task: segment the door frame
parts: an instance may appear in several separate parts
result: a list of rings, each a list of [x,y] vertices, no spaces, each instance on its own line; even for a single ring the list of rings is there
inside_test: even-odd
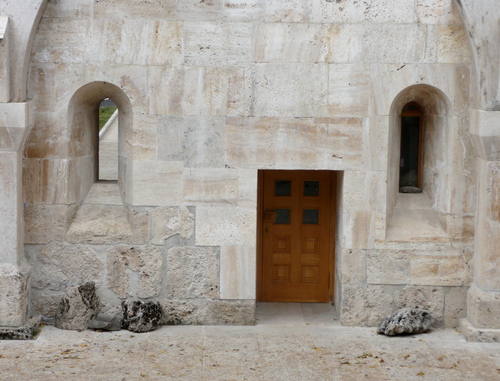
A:
[[[262,169],[258,171],[257,187],[258,191],[257,196],[257,240],[256,293],[256,302],[262,301],[263,265],[263,246],[263,230],[264,208],[264,171],[271,171],[279,169]],[[329,271],[330,275],[329,280],[329,302],[334,302],[335,268],[335,253],[337,217],[336,213],[337,209],[337,171],[330,170],[330,189],[331,195],[330,208],[330,250]],[[301,170],[290,170],[291,172],[296,171],[303,171]]]

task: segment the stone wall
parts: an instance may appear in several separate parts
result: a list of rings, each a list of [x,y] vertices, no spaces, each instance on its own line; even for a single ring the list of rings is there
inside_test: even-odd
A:
[[[130,0],[64,0],[49,2],[37,32],[31,57],[28,94],[36,106],[35,122],[24,152],[25,243],[27,256],[32,268],[32,312],[51,316],[65,288],[93,280],[107,310],[116,310],[122,298],[158,299],[170,312],[171,323],[246,324],[254,321],[257,250],[257,172],[264,169],[322,169],[342,172],[338,198],[335,298],[344,325],[374,325],[395,308],[405,306],[430,308],[440,325],[454,326],[465,314],[466,292],[471,280],[475,196],[474,163],[468,131],[472,58],[465,29],[451,0],[384,0],[368,4],[357,2],[309,0],[277,1],[273,0],[153,1],[147,3]],[[398,117],[403,100],[424,102],[427,123],[425,200],[401,200],[394,183],[398,150]],[[117,185],[96,183],[95,114],[100,101],[108,96],[119,106],[119,177]]]

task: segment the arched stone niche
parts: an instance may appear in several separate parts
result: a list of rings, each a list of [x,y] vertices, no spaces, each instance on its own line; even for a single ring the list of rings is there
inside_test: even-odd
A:
[[[110,98],[117,106],[119,111],[118,118],[118,182],[122,201],[130,203],[131,197],[132,149],[131,143],[132,135],[133,114],[131,102],[122,89],[113,84],[99,81],[87,84],[78,89],[72,97],[68,107],[69,141],[68,154],[70,163],[69,180],[69,184],[79,184],[80,192],[79,202],[84,200],[93,183],[97,181],[98,173],[98,113],[100,102],[106,98]]]
[[[430,204],[430,208],[437,212],[439,219],[446,231],[444,219],[439,218],[439,214],[449,213],[449,199],[451,187],[450,180],[450,149],[449,145],[450,119],[450,102],[447,96],[438,88],[425,84],[417,84],[406,88],[400,92],[393,101],[390,110],[388,173],[387,211],[387,221],[389,226],[394,209],[400,197],[399,188],[399,168],[401,137],[401,113],[404,106],[410,102],[415,102],[422,108],[422,125],[424,129],[423,140],[423,152],[422,189]]]

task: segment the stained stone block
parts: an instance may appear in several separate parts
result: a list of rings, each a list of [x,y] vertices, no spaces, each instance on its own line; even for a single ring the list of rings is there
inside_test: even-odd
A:
[[[29,272],[25,269],[20,269],[14,264],[0,264],[0,299],[1,303],[0,314],[0,326],[15,327],[22,326],[26,321],[28,305],[28,292]]]
[[[126,246],[124,245],[111,248],[107,251],[107,282],[109,289],[117,294],[121,298],[125,298],[128,296],[143,298],[151,298],[159,295],[162,281],[163,265],[163,258],[160,249],[155,247],[141,246]],[[131,289],[134,279],[136,283],[136,289]]]
[[[367,282],[371,284],[407,284],[410,280],[410,261],[409,254],[406,252],[381,251],[369,251],[367,258],[366,264],[367,274]]]
[[[382,286],[368,286],[364,288],[358,286],[342,285],[342,300],[340,308],[341,324],[349,326],[378,326],[381,320],[386,316],[392,312],[392,307],[393,297],[391,292]]]
[[[127,329],[130,331],[139,333],[148,332],[156,329],[161,324],[163,317],[163,312],[161,306],[158,302],[155,303],[151,301],[146,302],[138,301],[122,301],[122,307],[123,317],[122,324],[122,328]]]
[[[134,205],[139,206],[159,206],[164,205],[174,206],[182,204],[182,185],[183,163],[181,162],[139,161],[134,163],[133,194]]]
[[[186,205],[208,205],[215,206],[238,205],[238,174],[237,170],[223,169],[207,169],[190,169],[184,171],[184,183],[183,190],[184,194],[183,198]]]
[[[416,308],[405,308],[397,311],[383,320],[377,330],[377,333],[391,336],[403,334],[413,334],[424,333],[429,331],[432,325],[432,316],[426,311]]]
[[[51,243],[42,247],[36,254],[35,261],[36,265],[33,267],[32,282],[32,286],[38,289],[47,289],[55,291],[63,291],[75,285],[82,284],[87,281],[92,281],[99,285],[101,284],[104,273],[104,265],[99,258],[96,252],[89,247],[82,245],[68,245],[60,243]]]
[[[219,264],[218,253],[216,249],[211,247],[175,247],[167,250],[167,260],[166,291],[169,298],[182,299],[204,298],[215,299],[219,299]]]
[[[65,295],[61,300],[55,316],[55,325],[57,328],[69,330],[83,330],[87,328],[88,321],[93,319],[98,315],[100,308],[100,300],[96,293],[95,284],[94,282],[89,282],[81,286],[72,287],[67,291]]]
[[[158,160],[173,161],[183,161],[186,168],[223,168],[225,163],[225,157],[224,153],[226,149],[225,134],[225,117],[183,116],[162,115],[158,117],[157,137],[158,141],[157,147],[158,155]]]
[[[270,22],[305,22],[309,21],[309,11],[308,6],[304,0],[288,0],[285,2],[282,0],[266,0],[266,20]]]
[[[184,61],[186,65],[195,66],[249,66],[252,62],[252,23],[230,22],[231,23],[189,21],[183,23]]]
[[[254,299],[256,294],[256,285],[255,281],[256,267],[256,247],[225,246],[221,248],[220,261],[220,295],[221,299]]]
[[[89,54],[94,62],[103,62],[113,64],[140,65],[176,65],[182,62],[182,36],[181,32],[182,24],[177,21],[169,21],[139,18],[135,19],[125,18],[104,18],[94,23],[93,28],[89,29],[89,34],[87,38],[89,49]],[[101,54],[104,50],[107,54]]]
[[[196,210],[196,221],[195,223],[196,237],[195,241],[197,246],[234,246],[248,246],[250,247],[255,245],[256,229],[256,209],[235,207],[205,207],[199,206]]]
[[[163,207],[155,208],[153,212],[153,244],[163,245],[167,239],[175,235],[179,235],[181,238],[186,240],[191,238],[194,233],[194,214],[189,211],[186,207],[183,206],[179,207]]]
[[[327,115],[326,102],[328,95],[328,84],[325,80],[328,76],[328,64],[306,64],[298,63],[272,64],[262,63],[254,65],[252,78],[253,96],[251,100],[253,113],[256,116],[322,117]]]
[[[244,78],[245,74],[244,69],[235,67],[148,67],[148,74],[149,86],[151,90],[148,98],[151,99],[150,108],[150,113],[165,115],[242,115],[244,107]]]
[[[358,116],[362,117],[368,115],[368,111],[370,91],[370,77],[368,65],[359,64],[333,64],[329,66],[328,106],[331,115],[342,116]],[[381,148],[377,145],[377,151]]]
[[[115,18],[119,19],[128,18],[137,18],[171,20],[175,19],[177,4],[176,0],[155,0],[144,2],[133,0],[102,0],[95,2],[93,6],[94,16],[100,18]]]
[[[468,265],[462,255],[442,255],[438,256],[424,255],[412,255],[411,258],[411,284],[445,286],[464,286],[468,280]]]

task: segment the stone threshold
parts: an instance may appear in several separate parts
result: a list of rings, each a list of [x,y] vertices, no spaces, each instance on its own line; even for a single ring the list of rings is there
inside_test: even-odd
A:
[[[472,342],[500,342],[500,329],[477,328],[467,319],[461,319],[460,321],[459,328],[466,340]]]

